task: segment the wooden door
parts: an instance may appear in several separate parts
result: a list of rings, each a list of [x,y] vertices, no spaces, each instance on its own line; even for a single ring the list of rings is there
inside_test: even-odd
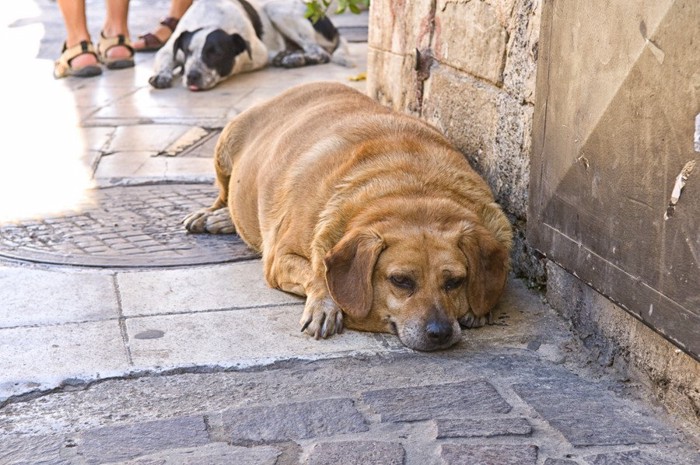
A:
[[[696,0],[643,0],[603,1],[546,0],[543,7],[533,140],[528,227],[529,240],[544,254],[657,331],[700,361],[700,136],[700,3]]]

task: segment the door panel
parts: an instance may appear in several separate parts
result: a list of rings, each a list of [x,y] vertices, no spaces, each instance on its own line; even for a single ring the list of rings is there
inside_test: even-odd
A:
[[[694,357],[700,359],[700,155],[695,149],[696,116],[700,111],[700,3],[695,0],[606,2],[601,0],[581,2],[548,0],[544,4],[540,48],[532,154],[528,232],[530,241],[547,256],[652,327]],[[675,206],[670,199],[677,179],[684,169],[687,179]]]

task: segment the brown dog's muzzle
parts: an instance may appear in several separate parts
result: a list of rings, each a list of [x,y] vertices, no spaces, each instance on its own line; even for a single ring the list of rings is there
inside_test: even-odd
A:
[[[443,346],[451,340],[453,333],[452,325],[448,320],[435,318],[428,321],[425,327],[425,333],[428,340],[437,347]]]
[[[402,321],[396,321],[395,327],[397,335],[403,344],[414,349],[424,351],[431,351],[445,349],[453,345],[461,339],[461,329],[458,322],[450,319],[445,311],[438,306],[434,306],[428,311],[423,313],[423,318],[413,318]]]

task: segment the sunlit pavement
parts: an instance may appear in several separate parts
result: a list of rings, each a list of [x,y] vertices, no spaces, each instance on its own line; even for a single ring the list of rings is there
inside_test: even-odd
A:
[[[326,341],[314,341],[298,331],[302,300],[265,287],[259,261],[157,267],[63,266],[18,259],[2,259],[0,269],[0,463],[132,463],[140,457],[172,463],[345,463],[342,458],[368,450],[376,459],[349,463],[574,463],[697,463],[691,436],[682,436],[673,420],[652,405],[625,394],[635,388],[588,366],[586,353],[550,308],[521,282],[512,278],[493,326],[468,332],[454,350],[435,354],[417,354],[406,349],[392,336],[347,331]],[[153,54],[137,54],[135,69],[108,71],[98,78],[53,80],[52,71],[63,40],[63,26],[55,3],[47,0],[0,2],[0,43],[6,44],[1,82],[0,225],[80,212],[95,204],[99,190],[117,186],[161,186],[165,190],[174,183],[211,185],[213,178],[211,151],[215,138],[204,140],[239,112],[294,85],[317,80],[336,80],[363,90],[365,83],[348,79],[365,70],[367,43],[350,44],[359,66],[351,70],[331,64],[294,70],[269,69],[235,77],[208,92],[191,93],[177,82],[171,90],[153,90],[148,84]],[[130,26],[133,37],[152,28],[167,11],[168,1],[131,1]],[[87,1],[93,37],[98,34],[104,2]]]

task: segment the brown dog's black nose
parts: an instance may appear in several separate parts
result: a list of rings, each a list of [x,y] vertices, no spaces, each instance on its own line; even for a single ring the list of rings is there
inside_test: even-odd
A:
[[[426,334],[430,341],[437,345],[441,345],[447,343],[451,339],[453,332],[452,326],[447,320],[439,320],[435,319],[428,322],[426,326]]]

